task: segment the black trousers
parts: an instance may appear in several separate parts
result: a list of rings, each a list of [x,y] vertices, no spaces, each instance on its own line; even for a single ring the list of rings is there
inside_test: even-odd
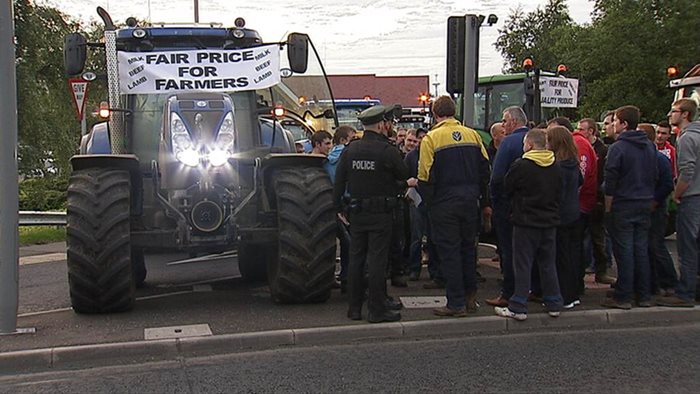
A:
[[[578,278],[577,283],[577,290],[579,295],[583,295],[585,291],[585,281],[586,269],[590,261],[585,256],[583,244],[584,235],[590,225],[591,214],[587,213],[581,212],[574,236],[575,236],[575,240],[574,250],[577,255],[578,270],[577,273]]]
[[[392,233],[392,213],[377,213],[361,212],[352,215],[350,230],[351,235],[350,250],[350,262],[348,275],[349,297],[349,308],[357,310],[361,310],[365,288],[364,283],[365,267],[368,274],[368,309],[370,314],[383,314],[386,310],[385,302],[386,286],[386,272]]]
[[[446,282],[447,307],[454,310],[460,310],[466,306],[466,295],[471,292],[475,292],[477,288],[476,269],[476,245],[479,216],[478,204],[476,200],[469,201],[451,201],[434,205],[429,208],[429,216],[432,227],[432,238],[440,258],[440,270]]]
[[[392,227],[391,244],[389,254],[389,265],[390,271],[389,273],[391,277],[405,275],[407,264],[407,258],[404,252],[406,235],[405,235],[407,223],[408,223],[405,219],[405,205],[402,200],[397,207],[392,210]]]
[[[595,272],[596,276],[603,276],[607,274],[608,266],[608,259],[606,253],[606,237],[604,223],[604,206],[599,202],[591,213],[589,231],[590,233],[593,256],[595,264]],[[583,261],[584,265],[588,263],[588,261]]]
[[[577,236],[577,222],[557,227],[556,236],[556,266],[558,281],[564,304],[569,304],[578,299],[579,299],[579,278],[580,266],[577,253],[572,253],[577,247],[576,243],[580,241]]]

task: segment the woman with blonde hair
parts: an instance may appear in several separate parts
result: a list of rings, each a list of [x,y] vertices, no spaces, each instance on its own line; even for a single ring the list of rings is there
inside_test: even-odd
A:
[[[555,158],[561,169],[562,181],[560,208],[560,224],[557,228],[556,243],[556,265],[560,288],[565,309],[570,309],[580,304],[578,289],[578,282],[581,266],[578,254],[571,252],[579,249],[579,243],[583,242],[582,235],[577,229],[580,214],[579,203],[579,190],[583,182],[583,177],[579,167],[578,152],[571,133],[564,126],[553,126],[547,129],[547,141],[548,149],[554,152]]]

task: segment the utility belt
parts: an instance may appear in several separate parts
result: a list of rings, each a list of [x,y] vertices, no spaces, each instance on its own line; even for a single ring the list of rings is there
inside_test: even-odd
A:
[[[389,213],[399,206],[400,201],[398,197],[372,197],[360,199],[351,198],[349,204],[349,213],[358,213],[362,212],[367,213]]]

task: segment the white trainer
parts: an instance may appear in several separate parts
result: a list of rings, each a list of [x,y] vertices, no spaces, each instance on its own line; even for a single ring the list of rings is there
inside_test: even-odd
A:
[[[525,313],[519,313],[513,312],[507,307],[494,307],[494,312],[495,310],[496,315],[503,317],[512,318],[518,321],[523,321],[527,319],[527,314]]]

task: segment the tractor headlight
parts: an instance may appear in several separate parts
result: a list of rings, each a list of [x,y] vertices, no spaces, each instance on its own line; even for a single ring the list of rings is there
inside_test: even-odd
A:
[[[196,147],[193,143],[185,125],[180,116],[173,112],[171,114],[171,134],[173,153],[177,160],[188,166],[194,167],[200,164],[200,155]]]
[[[217,135],[216,143],[217,147],[223,150],[228,150],[232,152],[234,143],[234,132],[235,130],[234,125],[233,116],[232,112],[228,112],[224,118],[223,122],[219,128]]]
[[[212,151],[209,154],[209,161],[212,166],[218,167],[223,165],[226,164],[230,156],[231,155],[227,152],[222,150],[217,149]]]
[[[233,153],[234,147],[234,124],[232,112],[228,112],[224,118],[222,123],[218,131],[216,141],[213,148],[210,150],[209,159],[210,164],[217,167],[226,164]]]
[[[191,167],[195,167],[199,165],[200,161],[200,153],[193,149],[188,149],[178,152],[176,155],[177,159],[182,163],[186,165]]]

